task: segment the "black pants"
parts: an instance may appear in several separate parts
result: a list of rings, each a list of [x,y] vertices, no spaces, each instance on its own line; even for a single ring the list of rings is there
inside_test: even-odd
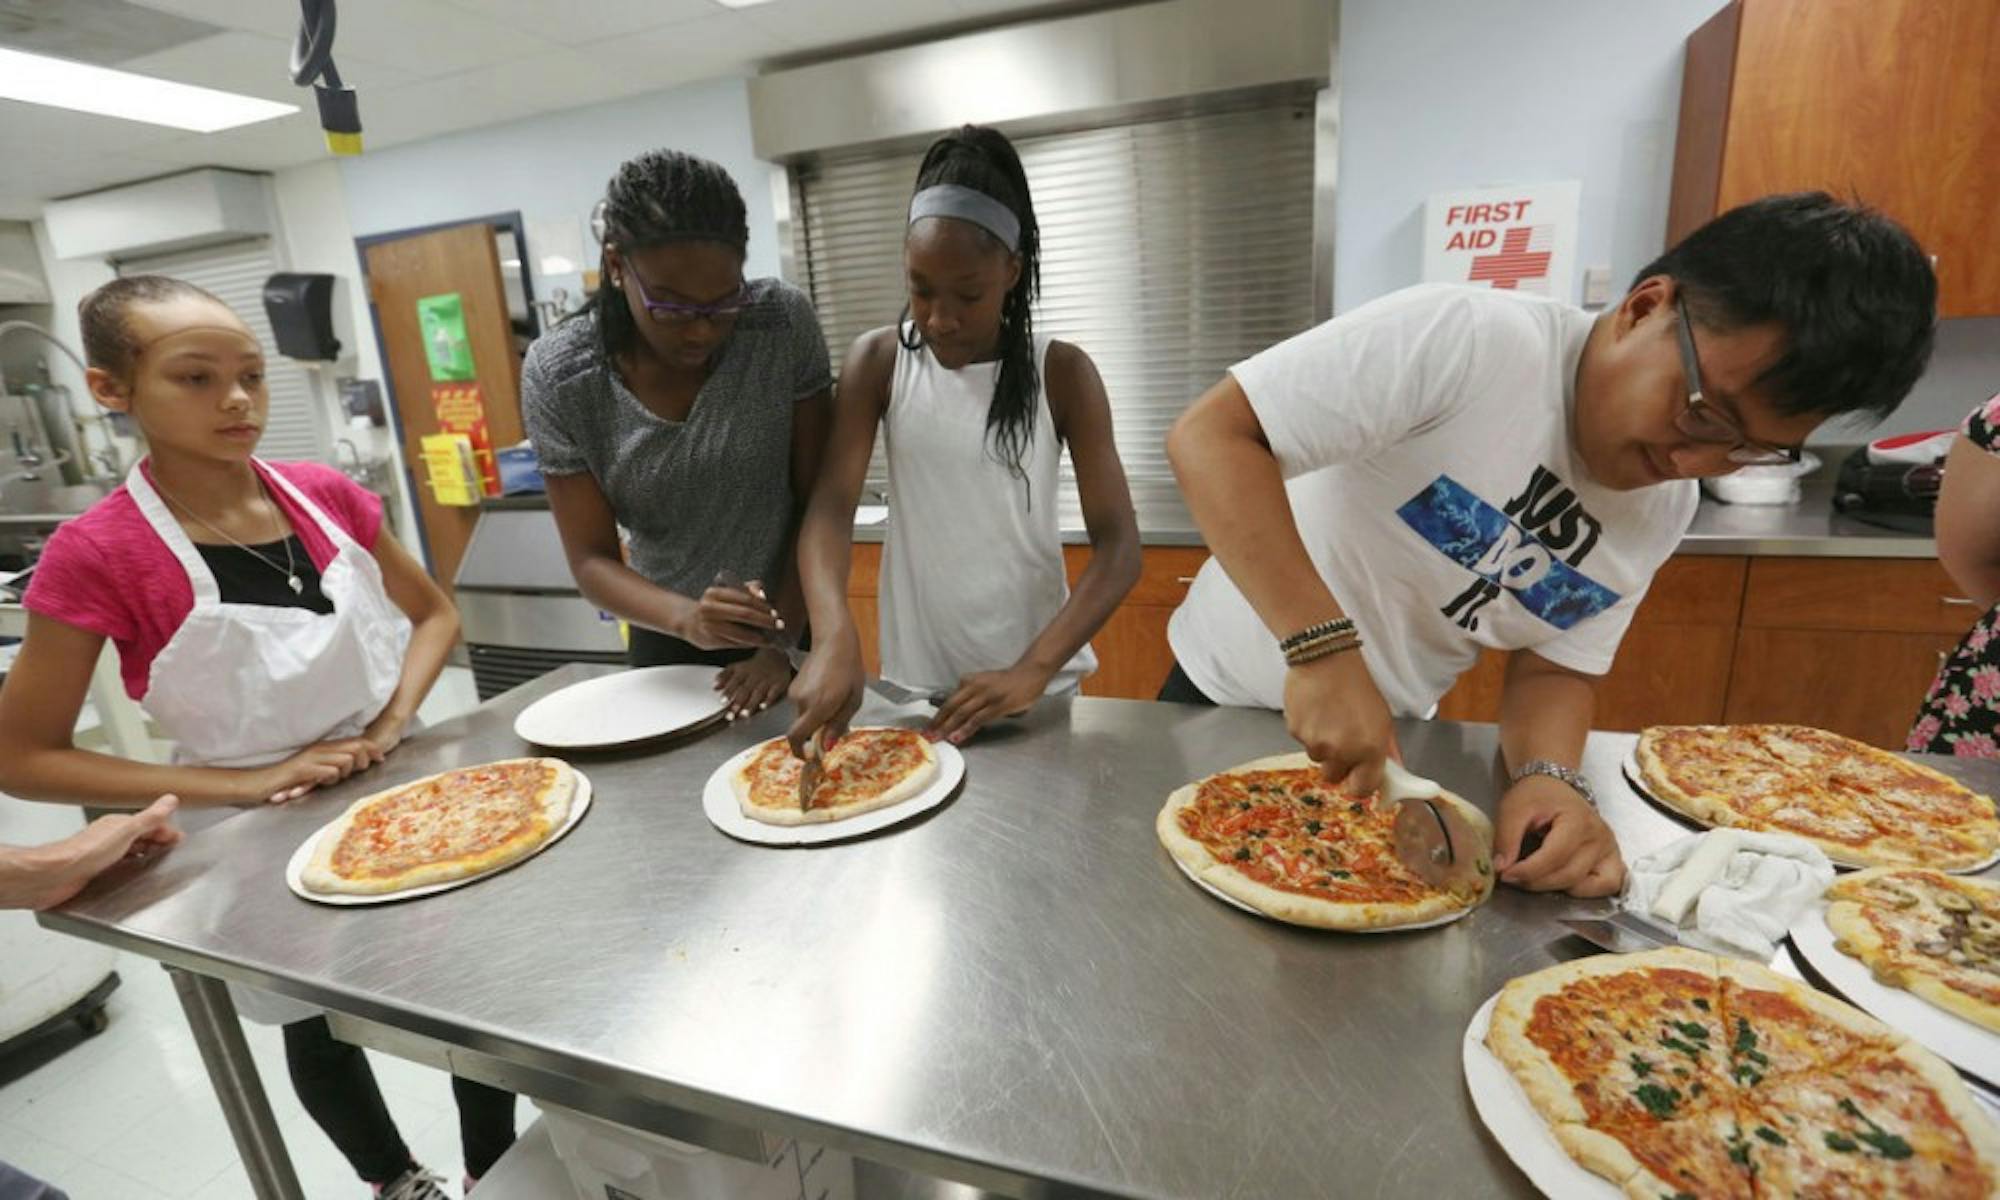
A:
[[[295,1090],[304,1107],[364,1180],[375,1185],[388,1183],[409,1169],[413,1160],[388,1110],[362,1048],[335,1039],[324,1016],[283,1026],[288,1066]],[[484,1175],[515,1141],[515,1099],[514,1094],[453,1076],[452,1086],[458,1110],[466,1172],[476,1178]]]
[[[1195,685],[1176,661],[1156,697],[1157,701],[1214,707],[1214,702]]]
[[[703,650],[686,641],[653,630],[632,626],[629,633],[627,657],[630,667],[643,667],[690,664],[721,667],[747,659],[754,651],[746,649]]]

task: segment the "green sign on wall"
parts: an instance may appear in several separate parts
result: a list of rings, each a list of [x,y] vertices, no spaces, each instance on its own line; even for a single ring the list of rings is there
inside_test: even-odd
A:
[[[457,292],[420,298],[416,301],[422,336],[432,378],[439,382],[467,381],[474,378],[473,357],[465,326],[462,297]]]

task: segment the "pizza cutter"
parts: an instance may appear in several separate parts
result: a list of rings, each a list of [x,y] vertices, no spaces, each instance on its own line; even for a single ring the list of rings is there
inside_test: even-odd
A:
[[[798,783],[798,798],[800,811],[804,813],[810,810],[811,799],[823,776],[821,732],[816,731],[806,742]]]
[[[1437,783],[1413,774],[1391,758],[1383,762],[1382,801],[1397,805],[1392,834],[1396,854],[1406,867],[1432,887],[1448,888],[1482,879],[1483,841],[1470,829],[1451,803],[1440,799],[1443,790]]]

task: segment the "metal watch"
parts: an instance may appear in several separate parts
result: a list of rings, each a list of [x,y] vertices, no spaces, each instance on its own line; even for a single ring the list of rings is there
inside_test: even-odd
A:
[[[1532,775],[1541,775],[1553,778],[1567,785],[1577,792],[1594,808],[1596,804],[1594,793],[1587,779],[1577,770],[1547,759],[1535,759],[1510,774],[1510,785]]]

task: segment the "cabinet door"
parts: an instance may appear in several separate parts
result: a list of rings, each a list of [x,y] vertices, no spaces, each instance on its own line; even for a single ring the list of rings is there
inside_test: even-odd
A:
[[[1092,641],[1099,660],[1099,669],[1082,684],[1084,695],[1149,700],[1155,698],[1172,665],[1173,657],[1166,636],[1167,624],[1175,610],[1173,606],[1126,604],[1117,609]]]
[[[2000,256],[1992,241],[1992,204],[2000,185],[2000,104],[1995,102],[1994,64],[2000,61],[2000,6],[1989,0],[1743,0],[1715,212],[1772,193],[1818,188],[1876,206],[1906,225],[1937,262],[1942,317],[2000,314]]]
[[[1728,722],[1795,722],[1829,729],[1885,748],[1899,749],[1944,655],[1956,646],[1958,637],[1946,634],[1783,629],[1744,629],[1738,638],[1726,710]]]

